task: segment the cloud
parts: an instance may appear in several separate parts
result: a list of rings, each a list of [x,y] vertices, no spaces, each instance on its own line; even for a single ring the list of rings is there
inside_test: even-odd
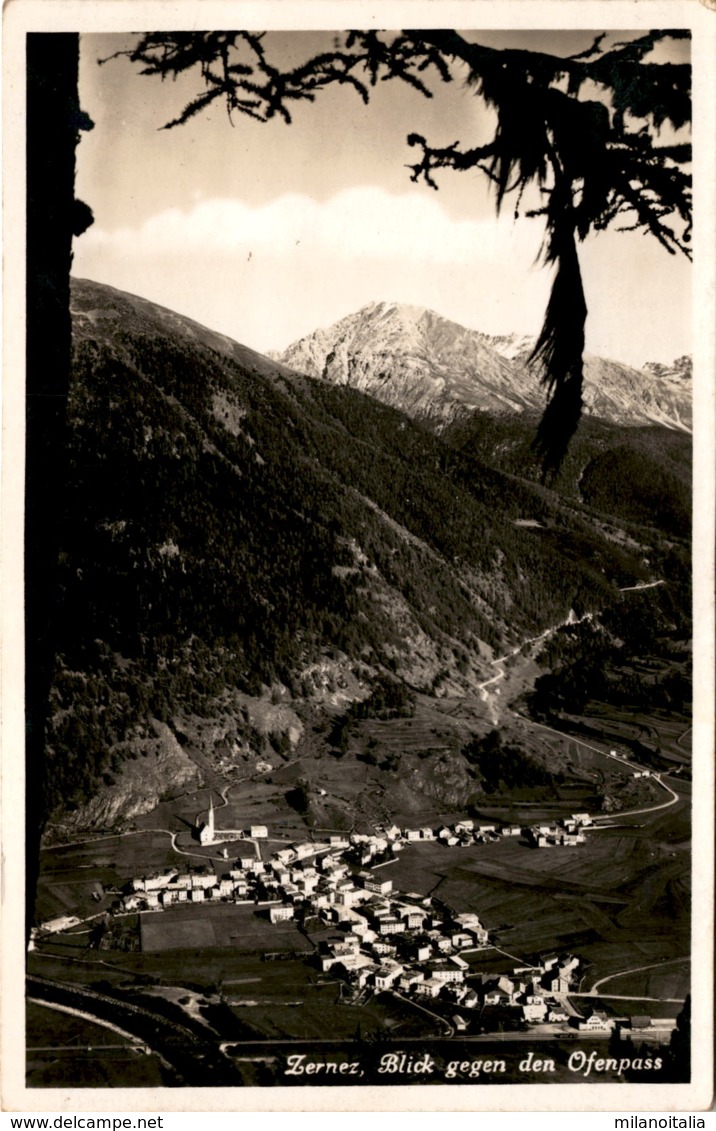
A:
[[[261,207],[251,208],[237,199],[201,199],[188,211],[172,208],[151,217],[135,229],[121,228],[109,233],[98,227],[88,232],[81,249],[139,256],[166,256],[178,251],[220,255],[267,254],[275,258],[292,254],[296,247],[319,255],[327,253],[342,259],[396,259],[444,264],[490,259],[504,251],[533,259],[539,247],[539,225],[532,223],[512,224],[511,220],[457,220],[450,217],[437,199],[420,192],[392,195],[377,187],[364,186],[348,189],[323,202],[295,194],[285,195]]]
[[[514,222],[510,219],[470,220],[451,218],[436,194],[418,190],[394,195],[371,185],[344,190],[324,202],[291,193],[255,209],[233,198],[197,199],[188,210],[166,209],[134,228],[102,229],[101,220],[75,244],[74,273],[143,295],[259,349],[280,348],[318,326],[324,326],[375,299],[421,304],[473,328],[534,330],[544,297],[545,272],[529,272],[539,248],[540,222]]]
[[[538,333],[549,291],[551,271],[535,268],[543,229],[540,220],[501,218],[461,219],[449,215],[438,194],[418,189],[395,195],[369,185],[346,189],[323,202],[293,193],[254,209],[234,198],[202,198],[187,210],[165,209],[135,227],[106,231],[99,222],[75,242],[74,273],[142,295],[260,350],[280,347],[373,301],[396,301],[425,306],[470,328],[496,333]],[[668,360],[688,350],[689,283],[678,263],[672,267],[673,282],[667,295],[655,247],[645,247],[642,237],[609,232],[586,242],[581,251],[589,310],[588,349],[638,364],[648,357]]]

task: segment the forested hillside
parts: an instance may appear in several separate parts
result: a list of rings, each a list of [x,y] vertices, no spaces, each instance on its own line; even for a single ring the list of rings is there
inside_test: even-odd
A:
[[[563,470],[558,491],[539,485],[524,426],[483,417],[469,429],[439,438],[398,412],[355,391],[300,376],[181,317],[99,284],[73,283],[74,363],[70,403],[69,482],[62,521],[61,579],[47,810],[82,804],[141,755],[157,720],[175,730],[179,714],[212,720],[227,689],[257,697],[280,685],[288,701],[309,711],[322,710],[321,688],[306,673],[320,661],[331,667],[334,690],[346,700],[363,697],[388,674],[409,688],[455,694],[475,689],[493,653],[577,612],[605,607],[621,587],[650,577],[644,546],[658,556],[658,537],[615,536],[593,514],[609,510],[612,478],[622,483],[622,433],[601,434],[579,489],[568,479],[582,456]],[[688,519],[684,454],[670,446],[661,465],[671,510],[645,516],[658,527],[680,536]],[[615,492],[613,514],[638,523],[649,502]],[[237,719],[234,733],[251,746],[250,728]]]

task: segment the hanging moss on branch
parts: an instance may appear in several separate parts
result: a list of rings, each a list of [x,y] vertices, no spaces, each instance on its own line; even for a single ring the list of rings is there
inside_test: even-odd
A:
[[[376,84],[397,79],[430,99],[438,85],[459,80],[496,115],[492,140],[475,148],[458,142],[437,148],[416,132],[406,142],[422,154],[409,168],[412,180],[438,189],[437,172],[480,170],[494,185],[497,212],[511,196],[518,217],[526,189],[542,201],[524,215],[544,218],[543,260],[554,270],[553,286],[532,360],[550,397],[535,440],[546,473],[558,470],[580,418],[582,405],[584,330],[587,314],[577,248],[588,235],[615,226],[620,230],[645,232],[657,239],[667,252],[690,255],[691,215],[690,145],[680,137],[690,122],[691,67],[686,63],[654,61],[654,49],[665,41],[689,38],[687,30],[655,30],[605,48],[606,32],[596,36],[589,48],[569,58],[520,49],[487,47],[456,31],[429,29],[397,32],[354,31],[334,37],[332,49],[312,56],[294,68],[284,69],[271,59],[272,39],[259,32],[154,33],[142,36],[131,50],[117,53],[140,65],[142,74],[173,78],[196,69],[201,87],[186,107],[161,128],[177,127],[218,102],[224,104],[232,123],[238,114],[264,122],[279,117],[289,124],[298,103],[314,102],[321,90],[336,84],[350,86],[366,104]],[[673,144],[659,143],[663,126],[674,135]]]

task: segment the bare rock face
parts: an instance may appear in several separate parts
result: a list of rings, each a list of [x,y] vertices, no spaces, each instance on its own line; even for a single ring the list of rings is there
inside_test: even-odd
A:
[[[155,809],[161,799],[202,785],[198,766],[187,756],[169,726],[156,720],[152,720],[150,737],[132,740],[134,758],[124,762],[121,770],[115,777],[114,784],[106,785],[85,804],[73,812],[65,812],[52,825],[52,840],[60,840],[73,833],[88,829],[113,828]]]
[[[410,778],[411,789],[417,793],[450,808],[465,807],[466,798],[474,791],[475,785],[470,776],[464,760],[456,751],[425,761],[415,768]]]
[[[392,303],[374,302],[325,329],[319,329],[289,346],[277,359],[298,371],[340,385],[349,385],[438,428],[469,411],[516,412],[544,409],[545,395],[529,357],[535,342],[521,335],[492,336],[467,329],[424,308]],[[586,355],[584,401],[586,413],[620,424],[658,424],[687,431],[691,428],[691,378],[689,358],[680,358],[672,367],[653,363],[639,370],[619,362]]]
[[[486,338],[423,308],[391,303],[373,303],[325,330],[319,330],[293,344],[279,358],[294,369],[339,385],[349,385],[415,417],[446,423],[467,409],[518,411],[544,401],[543,393],[535,389],[533,379],[514,373],[510,362],[489,345]]]

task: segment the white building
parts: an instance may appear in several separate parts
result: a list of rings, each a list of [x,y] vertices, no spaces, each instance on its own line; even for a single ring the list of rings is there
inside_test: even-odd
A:
[[[269,912],[269,918],[271,923],[276,923],[293,919],[294,915],[294,909],[292,905],[282,904],[270,907]]]
[[[199,827],[199,840],[202,845],[209,845],[214,843],[215,839],[215,830],[214,817],[213,800],[210,795],[210,803],[208,811],[207,821]]]

